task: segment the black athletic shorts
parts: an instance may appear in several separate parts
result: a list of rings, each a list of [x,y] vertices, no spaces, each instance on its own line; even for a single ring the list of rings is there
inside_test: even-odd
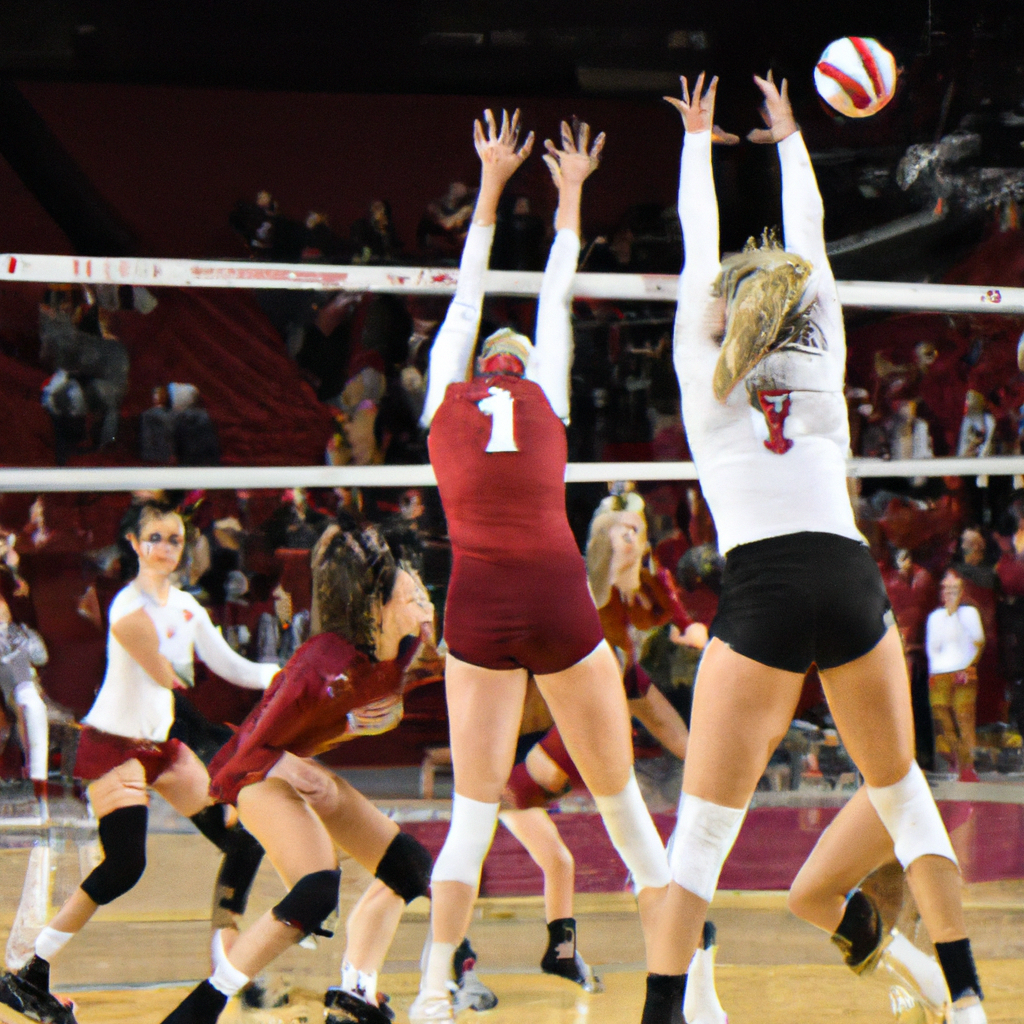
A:
[[[732,549],[727,553],[718,611],[708,631],[739,653],[767,666],[798,673],[805,673],[813,663],[822,671],[848,663],[872,650],[895,621],[879,570],[868,548],[862,543],[830,533],[802,532],[749,543]]]

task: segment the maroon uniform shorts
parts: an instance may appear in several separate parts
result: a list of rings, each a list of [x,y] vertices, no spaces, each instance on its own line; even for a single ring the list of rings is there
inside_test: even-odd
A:
[[[449,652],[460,661],[494,670],[525,669],[535,675],[546,675],[566,670],[590,654],[603,640],[603,630],[587,584],[584,562],[576,550],[563,555],[557,554],[541,560],[498,563],[456,553],[446,603],[444,633]]]
[[[85,781],[93,781],[100,778],[108,772],[133,759],[139,760],[143,767],[147,784],[152,785],[157,778],[172,766],[184,745],[177,739],[156,742],[106,733],[89,726],[83,726],[78,745],[74,773],[75,778]]]

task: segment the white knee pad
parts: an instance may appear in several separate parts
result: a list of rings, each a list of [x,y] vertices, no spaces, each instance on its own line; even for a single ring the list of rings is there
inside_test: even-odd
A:
[[[658,888],[668,885],[670,876],[667,856],[662,842],[641,794],[635,775],[632,770],[627,785],[619,794],[611,796],[595,796],[595,802],[614,847],[631,873],[637,890],[650,887]]]
[[[14,699],[23,710],[29,749],[28,753],[30,779],[44,781],[48,778],[48,748],[49,740],[47,711],[46,706],[33,681],[27,681],[18,685],[14,692]]]
[[[894,843],[896,857],[904,869],[921,856],[932,855],[944,857],[959,866],[957,858],[927,782],[918,764],[913,762],[909,771],[898,783],[885,787],[867,787],[868,798]]]
[[[709,903],[714,895],[722,868],[739,834],[747,808],[730,808],[684,793],[681,797],[676,827],[670,846],[670,862],[672,877],[680,886]]]
[[[449,830],[443,847],[434,864],[431,876],[431,882],[451,881],[462,882],[476,889],[479,885],[483,861],[491,845],[498,821],[499,804],[481,802],[456,794],[453,798],[452,814]]]

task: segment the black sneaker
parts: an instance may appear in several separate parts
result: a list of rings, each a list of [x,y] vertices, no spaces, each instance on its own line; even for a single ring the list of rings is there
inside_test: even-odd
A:
[[[338,987],[333,987],[328,989],[323,1002],[328,1011],[325,1024],[388,1024],[395,1019],[395,1014],[387,1002],[387,997],[383,997],[383,1002],[373,1005],[351,993]]]
[[[36,986],[21,976],[21,972],[15,974],[4,972],[0,977],[0,1002],[23,1015],[30,1020],[46,1024],[77,1024],[72,1005],[66,1004],[47,990]]]
[[[160,1024],[215,1024],[228,1002],[228,997],[215,988],[207,980],[198,985]]]

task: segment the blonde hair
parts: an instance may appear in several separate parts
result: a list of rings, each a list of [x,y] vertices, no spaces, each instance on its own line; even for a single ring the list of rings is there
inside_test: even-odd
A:
[[[713,286],[712,295],[726,298],[726,324],[721,353],[716,365],[713,382],[716,399],[724,401],[738,382],[768,355],[803,333],[808,325],[810,304],[804,301],[813,269],[812,265],[800,256],[784,249],[773,231],[765,229],[759,243],[751,236],[741,252],[725,258]]]
[[[611,598],[612,580],[612,568],[614,553],[610,534],[612,527],[623,521],[627,517],[638,516],[641,524],[639,539],[641,552],[646,552],[648,543],[646,520],[642,512],[618,510],[608,511],[599,508],[590,524],[586,549],[586,565],[588,580],[595,603],[598,608],[604,607]]]

